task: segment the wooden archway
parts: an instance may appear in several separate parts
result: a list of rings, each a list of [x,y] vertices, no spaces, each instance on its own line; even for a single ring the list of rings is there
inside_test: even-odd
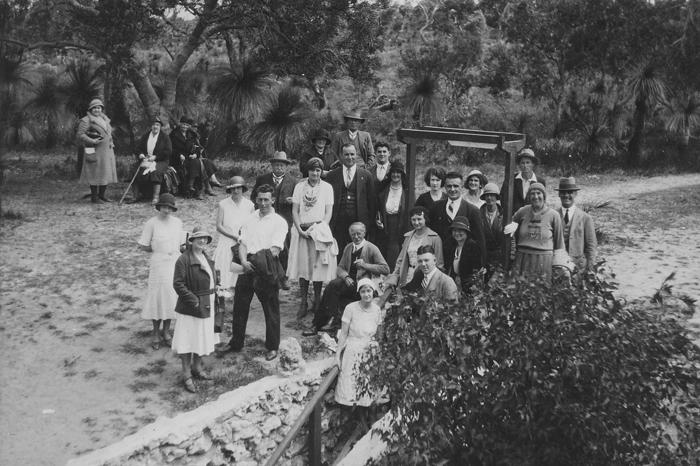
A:
[[[413,205],[415,201],[415,179],[417,146],[421,141],[430,140],[443,141],[457,147],[469,147],[496,151],[504,157],[505,164],[504,179],[505,192],[501,192],[501,202],[503,207],[504,217],[503,221],[504,225],[511,223],[512,219],[513,189],[513,171],[517,152],[525,146],[526,136],[522,133],[516,133],[478,130],[430,126],[424,126],[417,128],[402,128],[397,130],[397,139],[406,145],[406,167],[408,182],[408,197],[409,205]],[[507,240],[504,247],[505,255],[504,264],[509,263],[511,242]]]

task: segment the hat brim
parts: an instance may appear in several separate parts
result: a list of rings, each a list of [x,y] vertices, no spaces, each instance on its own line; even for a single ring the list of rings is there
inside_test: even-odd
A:
[[[332,141],[331,140],[330,138],[323,136],[318,136],[310,138],[310,140],[312,143],[316,140],[320,140],[319,139],[326,141],[326,145],[330,145]]]
[[[485,192],[487,193],[482,193],[480,197],[481,200],[485,200],[485,196],[490,195],[495,195],[499,201],[501,198],[501,197],[499,193],[491,192]]]
[[[366,118],[361,117],[357,116],[349,115],[345,115],[342,117],[346,120],[354,120],[362,122],[366,121]]]
[[[88,111],[93,110],[91,109],[96,108],[98,107],[104,109],[104,106],[101,104],[95,104],[91,106],[88,109]]]
[[[460,223],[458,224],[452,223],[448,228],[449,230],[453,230],[457,229],[469,232],[471,232],[471,231],[470,227]]]
[[[294,162],[289,159],[280,159],[270,158],[269,161],[271,163],[277,162],[281,162],[286,164],[289,165],[293,163]]]
[[[248,189],[246,185],[243,185],[238,184],[234,185],[226,186],[225,190],[228,194],[229,193],[234,189],[238,187],[242,187],[243,188],[243,192],[246,192]]]
[[[528,154],[518,154],[515,159],[516,163],[519,163],[522,158],[529,158],[532,160],[534,164],[538,165],[540,162],[539,158],[537,156]]]
[[[576,186],[572,186],[574,187],[562,187],[554,188],[555,191],[578,191],[582,189]]]
[[[207,238],[208,240],[207,244],[209,244],[212,242],[213,238],[209,235],[208,234],[206,235],[202,235],[190,236],[188,239],[189,242],[191,242],[195,239],[200,238]]]
[[[159,210],[161,209],[159,208],[165,206],[170,208],[174,210],[172,211],[177,211],[178,209],[174,204],[166,203],[156,203],[155,206],[156,209]]]
[[[466,177],[466,178],[465,182],[468,183],[469,179],[473,177],[477,177],[480,181],[482,187],[486,185],[488,182],[487,178],[482,174],[473,174],[471,175]]]

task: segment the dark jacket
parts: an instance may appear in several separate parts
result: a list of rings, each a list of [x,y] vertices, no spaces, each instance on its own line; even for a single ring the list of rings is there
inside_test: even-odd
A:
[[[173,286],[178,296],[175,312],[180,314],[187,315],[199,318],[206,318],[210,316],[212,311],[210,304],[210,295],[213,291],[210,285],[211,278],[195,257],[193,252],[189,248],[176,260],[173,282]],[[213,273],[215,269],[214,262],[205,256],[210,268]]]
[[[156,158],[156,162],[169,162],[172,154],[172,146],[170,137],[160,130],[157,138],[153,153]],[[137,156],[139,154],[148,155],[147,146],[148,139],[151,132],[149,131],[139,140],[136,149]]]
[[[356,185],[357,218],[352,221],[359,221],[365,224],[369,231],[374,224],[375,217],[377,210],[377,197],[374,180],[371,174],[366,170],[358,166],[355,173]],[[334,195],[334,201],[333,212],[331,220],[331,226],[335,225],[338,219],[340,207],[340,197],[345,183],[344,176],[344,166],[341,166],[329,172],[326,181],[333,187]]]
[[[250,199],[255,203],[258,188],[265,184],[272,186],[275,190],[273,197],[275,212],[284,218],[290,227],[293,223],[292,208],[292,203],[288,203],[286,199],[293,196],[294,189],[298,181],[291,173],[286,173],[280,185],[276,188],[275,187],[272,173],[268,173],[257,178],[251,193]]]
[[[278,258],[274,257],[270,249],[262,249],[255,253],[248,255],[248,259],[255,269],[254,274],[258,277],[273,285],[280,286],[284,282],[285,276],[285,271],[282,267]]]
[[[328,171],[335,167],[331,167],[337,160],[329,145],[324,148],[324,153],[320,156],[314,146],[310,147],[302,153],[299,159],[299,169],[304,177],[308,177],[308,173],[306,169],[306,165],[311,158],[316,157],[321,158],[324,164],[323,169],[324,171]]]
[[[449,258],[449,262],[445,262],[445,267],[449,272],[449,276],[456,280],[458,275],[460,282],[462,291],[465,292],[473,285],[473,275],[481,269],[484,265],[482,258],[482,252],[476,242],[472,238],[468,238],[463,246],[458,265],[458,272],[456,273],[453,266],[455,252],[457,247],[457,242],[452,237],[445,244],[446,257]]]
[[[409,224],[408,213],[409,209],[406,188],[402,189],[402,190],[398,213],[399,217],[400,232],[402,237],[409,229],[410,231]],[[386,184],[377,197],[379,201],[378,206],[379,218],[384,224],[386,213],[386,203],[391,189],[389,184]],[[380,185],[377,181],[378,186]]]
[[[179,167],[181,163],[180,156],[184,155],[187,161],[189,155],[195,152],[195,146],[197,143],[197,137],[195,133],[191,131],[188,131],[186,136],[182,134],[179,128],[175,128],[169,135],[172,149],[171,160],[170,166]]]
[[[525,205],[529,205],[528,201],[523,194],[523,182],[521,178],[515,178],[514,180],[513,205],[511,210],[513,214],[514,213]],[[544,177],[540,178],[538,177],[536,181],[546,186],[546,182]],[[501,195],[503,196],[505,192],[505,180],[501,188]],[[502,202],[506,202],[503,199],[502,197]],[[518,175],[516,174],[514,177]]]
[[[463,199],[461,199],[460,205],[456,212],[455,216],[465,216],[469,221],[471,232],[471,236],[478,244],[482,253],[482,262],[486,262],[485,249],[485,239],[480,211],[477,207]],[[439,235],[443,242],[443,246],[451,237],[451,233],[449,229],[452,220],[447,213],[446,208],[448,200],[450,199],[446,198],[433,204],[430,210],[430,218],[429,227]],[[442,247],[445,254],[444,259],[445,266],[448,267],[453,257],[447,255],[447,249]]]
[[[480,209],[482,223],[484,231],[487,260],[488,263],[500,263],[502,259],[505,237],[503,233],[503,225],[502,208],[499,204],[497,207],[498,212],[492,224],[489,224],[486,215],[486,206],[484,203]]]

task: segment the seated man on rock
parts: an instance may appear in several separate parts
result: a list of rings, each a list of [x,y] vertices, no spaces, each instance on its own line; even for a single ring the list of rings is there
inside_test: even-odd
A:
[[[349,231],[352,242],[345,247],[340,261],[337,268],[337,277],[327,285],[323,295],[320,308],[314,317],[312,328],[302,334],[306,336],[314,336],[321,330],[328,330],[332,331],[340,327],[340,318],[345,307],[349,303],[360,299],[357,289],[357,282],[364,277],[373,278],[391,273],[389,267],[377,246],[365,239],[366,227],[361,221],[350,224]]]

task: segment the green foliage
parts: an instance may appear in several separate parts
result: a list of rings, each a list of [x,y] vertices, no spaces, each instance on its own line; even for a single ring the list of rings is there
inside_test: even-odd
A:
[[[662,313],[644,306],[629,306],[616,299],[601,267],[580,286],[549,286],[540,282],[494,282],[487,290],[475,290],[457,306],[409,295],[388,309],[379,349],[360,370],[367,388],[369,381],[385,386],[392,401],[395,422],[385,436],[391,446],[390,464],[512,464],[525,465],[690,464],[696,460],[699,374],[700,360],[680,321],[668,308]]]

